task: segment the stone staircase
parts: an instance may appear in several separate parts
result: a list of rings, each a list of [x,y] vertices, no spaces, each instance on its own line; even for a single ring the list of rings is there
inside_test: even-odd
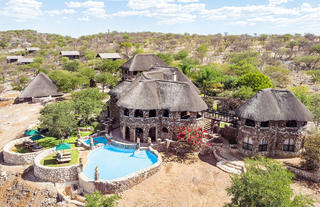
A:
[[[242,161],[232,161],[222,160],[218,162],[217,162],[216,166],[223,171],[228,173],[240,175],[245,170],[244,165]]]

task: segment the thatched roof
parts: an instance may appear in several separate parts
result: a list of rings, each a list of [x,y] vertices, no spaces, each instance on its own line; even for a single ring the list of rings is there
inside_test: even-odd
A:
[[[29,58],[21,57],[19,58],[18,59],[18,63],[32,63],[34,59],[35,58]]]
[[[17,60],[23,57],[24,56],[7,56],[6,59],[9,60]]]
[[[25,49],[29,52],[32,51],[38,51],[41,49],[38,47],[29,47]]]
[[[121,83],[110,92],[116,94],[119,98],[117,105],[125,108],[146,110],[159,109],[167,109],[171,111],[184,111],[197,112],[205,110],[208,108],[206,104],[198,94],[199,92],[189,79],[183,75],[179,69],[166,67],[156,67],[147,72],[142,73],[140,77],[136,78],[133,82],[125,81]],[[120,90],[122,94],[119,94]]]
[[[132,82],[133,81],[128,81],[126,80],[119,83],[119,84],[109,91],[110,96],[111,95],[115,95],[118,100],[125,90]]]
[[[80,55],[79,51],[60,51],[60,55],[65,56],[80,56]]]
[[[40,97],[55,96],[62,95],[62,94],[58,92],[58,90],[56,86],[49,77],[45,74],[41,72],[28,84],[28,85],[21,93],[19,96],[19,98],[23,98]]]
[[[121,59],[121,55],[118,53],[99,53],[98,52],[97,57],[99,57],[103,59]]]
[[[131,58],[125,63],[121,66],[121,68],[126,70],[133,71],[148,71],[151,67],[156,66],[160,66],[167,67],[168,65],[154,54],[136,54],[135,56]]]
[[[237,108],[235,112],[237,116],[242,118],[249,119],[262,122],[263,121],[283,121],[290,120],[303,121],[307,121],[312,120],[312,113],[297,99],[293,93],[288,90],[265,89],[260,91],[254,96]]]

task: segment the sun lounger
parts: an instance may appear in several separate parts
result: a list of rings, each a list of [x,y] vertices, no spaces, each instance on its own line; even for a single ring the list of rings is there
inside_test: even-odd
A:
[[[57,163],[61,163],[70,162],[71,161],[71,157],[65,157],[67,158],[62,157],[64,158],[57,158]]]

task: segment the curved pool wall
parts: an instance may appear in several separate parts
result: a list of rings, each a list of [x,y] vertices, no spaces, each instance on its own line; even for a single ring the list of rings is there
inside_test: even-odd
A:
[[[78,177],[80,186],[84,189],[85,192],[90,193],[94,192],[94,191],[98,190],[104,194],[115,193],[119,193],[130,188],[131,187],[141,182],[152,175],[159,171],[162,161],[161,155],[157,151],[150,147],[148,148],[141,147],[140,150],[147,150],[151,153],[156,157],[157,161],[150,166],[139,170],[132,173],[119,178],[117,178],[110,180],[102,180],[100,179],[96,181],[93,179],[87,177],[84,172],[80,172]],[[118,145],[116,146],[126,149],[135,149],[137,144],[126,144],[118,142],[114,142]],[[104,147],[101,147],[94,150],[98,150]],[[101,178],[101,173],[99,173],[99,174]]]

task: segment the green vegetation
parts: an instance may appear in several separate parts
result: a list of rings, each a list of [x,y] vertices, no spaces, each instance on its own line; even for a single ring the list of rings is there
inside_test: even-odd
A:
[[[304,161],[302,162],[302,166],[307,169],[310,170],[318,170],[320,167],[320,131],[316,131],[312,133],[314,134],[309,135],[305,140],[304,146],[304,150],[301,156],[301,157]]]
[[[299,195],[295,197],[290,185],[292,182],[293,174],[287,171],[285,167],[278,161],[260,156],[255,159],[245,159],[246,172],[243,172],[240,176],[236,175],[232,176],[232,185],[226,189],[231,198],[231,202],[225,205],[228,207],[251,207],[255,206],[264,207],[310,207],[314,206],[314,202],[310,197]]]
[[[47,149],[52,148],[61,143],[61,140],[55,137],[46,137],[43,139],[37,140],[36,142],[40,145]],[[70,144],[71,148],[75,148],[77,138],[76,134],[72,134],[70,137],[63,139],[63,142],[66,143]]]
[[[157,56],[169,65],[172,63],[173,59],[172,54],[168,53],[157,53]]]
[[[18,144],[14,146],[11,150],[12,152],[21,153],[28,153],[32,152],[32,151],[24,147],[23,144]]]
[[[244,86],[249,87],[255,92],[256,92],[262,89],[268,88],[272,88],[272,84],[270,78],[267,76],[261,73],[247,73],[239,78],[238,83],[239,86]]]
[[[56,158],[57,154],[56,153],[49,155],[42,160],[41,159],[40,164],[49,167],[62,167],[74,165],[78,163],[79,156],[79,152],[78,149],[73,149],[71,150],[64,150],[64,152],[71,152],[71,161],[69,162],[58,164]]]
[[[113,196],[107,196],[109,197],[104,196],[101,192],[97,191],[90,194],[85,195],[86,199],[85,207],[116,207],[117,202],[121,197],[117,194],[111,195]]]

